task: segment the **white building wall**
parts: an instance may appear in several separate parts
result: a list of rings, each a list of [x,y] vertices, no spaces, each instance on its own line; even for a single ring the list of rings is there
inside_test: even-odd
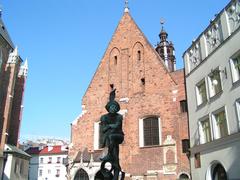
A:
[[[5,166],[3,180],[28,180],[28,176],[29,162],[28,160],[15,156],[11,154],[8,154],[8,156],[7,161]]]
[[[192,178],[195,180],[203,180],[201,179],[211,180],[211,176],[210,169],[211,165],[218,162],[222,164],[226,172],[229,179],[240,179],[239,169],[240,165],[240,140],[239,142],[240,134],[239,120],[238,118],[236,108],[236,102],[240,97],[240,82],[233,83],[231,66],[230,65],[230,60],[236,53],[240,53],[240,21],[235,21],[236,18],[239,18],[240,8],[240,2],[236,0],[231,0],[225,9],[223,9],[213,22],[209,26],[197,39],[184,54],[185,69],[186,77],[186,84],[188,104],[189,122],[190,137]],[[221,108],[225,108],[228,131],[228,135],[218,139],[213,139],[216,133],[211,122],[211,117],[212,113]],[[214,97],[209,97],[209,83],[207,79],[209,74],[219,66],[219,72],[221,77],[222,91]],[[212,141],[204,144],[200,144],[199,129],[199,120],[204,117],[210,117]],[[197,106],[196,85],[203,79],[205,79],[207,92],[207,102]],[[214,35],[216,29],[221,33],[222,41],[217,41],[216,47],[212,47],[209,49],[213,40],[209,45],[209,42],[215,38]],[[195,159],[194,155],[200,152],[200,158],[201,166],[198,168],[195,167]],[[200,57],[197,50],[195,50],[196,44],[199,44],[198,50],[202,53]],[[205,38],[208,34],[212,37]],[[218,21],[218,26],[214,25]],[[228,14],[230,13],[232,17]]]
[[[236,133],[239,130],[235,107],[235,102],[240,96],[240,92],[239,87],[235,88],[233,86],[229,61],[231,56],[235,54],[240,48],[240,33],[237,33],[234,38],[230,38],[228,42],[222,45],[209,59],[205,61],[197,68],[194,71],[191,75],[186,77],[187,93],[188,99],[190,126],[190,137],[191,147],[198,143],[198,125],[197,121],[202,117],[206,116],[208,113],[213,112],[218,109],[225,106],[227,111],[228,119],[228,125],[230,134]],[[197,107],[197,103],[195,87],[197,83],[208,76],[211,72],[213,70],[218,66],[221,71],[226,69],[227,75],[227,79],[224,73],[220,73],[222,82],[223,93],[218,97],[208,100],[207,104],[201,107]]]
[[[30,176],[30,180],[62,180],[67,179],[66,177],[67,173],[65,165],[63,163],[63,158],[67,158],[67,154],[57,154],[55,155],[43,155],[37,156],[39,155],[34,156],[31,160],[30,168],[29,172]],[[52,162],[50,164],[49,160],[49,156],[50,157],[52,158]],[[60,161],[61,162],[57,163],[57,158],[60,157]],[[57,170],[59,170],[59,175],[57,178]],[[41,158],[43,158],[43,162],[41,162]],[[40,171],[42,171],[42,174],[40,174]]]
[[[195,159],[191,158],[191,164],[193,168],[192,177],[193,180],[202,180],[204,179],[209,180],[209,171],[211,170],[211,166],[213,163],[220,162],[224,167],[227,173],[230,180],[236,180],[240,179],[239,169],[240,165],[239,157],[240,149],[240,143],[235,142],[239,141],[240,135],[238,133],[231,141],[233,142],[227,143],[223,143],[222,145],[214,147],[209,147],[205,149],[207,150],[201,151],[201,168],[194,169],[194,160]]]

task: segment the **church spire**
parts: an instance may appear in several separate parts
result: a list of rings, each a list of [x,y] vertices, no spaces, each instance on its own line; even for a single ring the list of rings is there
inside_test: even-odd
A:
[[[125,7],[124,12],[128,13],[129,11],[129,4],[128,0],[125,0]]]
[[[164,62],[165,66],[168,68],[169,72],[172,72],[176,70],[175,52],[173,44],[170,40],[170,43],[167,38],[168,38],[168,34],[165,30],[163,24],[164,26],[164,22],[165,23],[163,19],[162,18],[160,22],[162,27],[159,35],[160,41],[161,42],[157,44],[156,50]]]
[[[162,26],[161,31],[159,35],[159,37],[162,43],[163,42],[167,41],[168,34],[167,33],[164,29],[164,23],[165,23],[164,19],[162,19],[160,20],[161,26]]]

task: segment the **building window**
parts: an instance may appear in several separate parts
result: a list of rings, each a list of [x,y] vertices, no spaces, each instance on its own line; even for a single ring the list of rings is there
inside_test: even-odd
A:
[[[60,163],[61,159],[61,157],[57,157],[57,163]]]
[[[104,137],[103,139],[104,135],[103,137],[104,132],[103,134],[103,128],[101,127],[103,127],[99,122],[99,140],[98,138],[99,144],[99,149],[103,148],[104,144]]]
[[[201,162],[200,153],[196,153],[194,156],[195,168],[201,168]]]
[[[207,118],[205,119],[200,121],[200,128],[199,126],[200,134],[199,132],[200,136],[200,143],[203,144],[211,141],[212,137],[211,134],[211,130],[209,118]]]
[[[180,100],[180,108],[182,113],[187,112],[187,101],[186,100],[182,100],[181,102]]]
[[[23,174],[24,170],[24,160],[21,160],[20,167],[20,174]]]
[[[43,163],[43,158],[40,158],[40,163]]]
[[[137,51],[137,58],[140,62],[141,58],[141,51],[139,51],[141,50]]]
[[[190,179],[188,175],[184,173],[183,173],[179,176],[179,180],[189,180]]]
[[[220,71],[219,69],[215,69],[208,77],[209,83],[209,91],[210,97],[212,97],[221,92],[222,90],[221,80],[220,75]]]
[[[149,117],[151,118],[147,118],[143,120],[144,137],[144,145],[147,146],[155,145],[159,145],[159,129],[158,118],[154,117]]]
[[[41,168],[39,171],[39,176],[42,177],[43,171]]]
[[[217,139],[228,135],[227,121],[226,118],[225,110],[224,109],[222,110],[217,112],[212,115],[214,127],[214,133],[215,139]]]
[[[117,62],[118,60],[117,56],[114,56],[114,64],[117,65]]]
[[[52,157],[49,157],[49,159],[48,163],[52,163]]]
[[[60,169],[57,169],[56,172],[56,177],[60,177]]]
[[[240,53],[234,58],[230,59],[230,63],[232,74],[233,83],[239,80],[240,80]]]
[[[224,168],[221,164],[217,163],[219,164],[213,166],[212,169],[212,179],[227,180],[228,178],[227,179],[227,174]]]
[[[20,160],[16,159],[14,168],[14,172],[17,173],[19,172],[19,161]]]
[[[197,101],[197,105],[200,105],[206,102],[207,100],[207,95],[206,88],[205,79],[201,80],[196,86],[196,91]]]
[[[239,127],[240,129],[240,99],[236,101],[236,106],[237,116]]]
[[[140,143],[140,147],[149,146],[159,145],[161,144],[161,140],[160,123],[160,118],[153,116],[152,117],[148,117],[143,119],[140,119],[139,124],[139,131]]]
[[[141,78],[141,84],[144,85],[145,85],[145,78]]]

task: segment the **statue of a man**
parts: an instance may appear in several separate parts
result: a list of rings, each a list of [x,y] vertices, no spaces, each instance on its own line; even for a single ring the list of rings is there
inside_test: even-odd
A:
[[[105,107],[108,112],[107,114],[101,116],[100,120],[102,128],[103,134],[103,147],[108,147],[108,153],[105,157],[101,158],[103,164],[105,165],[106,162],[110,162],[112,166],[112,168],[110,172],[114,169],[114,173],[113,180],[118,180],[119,174],[121,170],[121,168],[119,162],[119,144],[123,143],[124,138],[124,134],[122,130],[122,124],[123,116],[120,114],[118,114],[119,109],[120,111],[120,107],[119,103],[114,100],[115,98],[115,93],[116,89],[114,89],[110,94],[110,99],[106,106]],[[105,167],[101,167],[102,170]]]

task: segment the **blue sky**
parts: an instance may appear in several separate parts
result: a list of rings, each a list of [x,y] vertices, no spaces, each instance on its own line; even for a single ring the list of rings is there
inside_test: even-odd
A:
[[[0,0],[3,12],[2,17],[14,44],[18,46],[20,55],[23,59],[28,58],[29,64],[29,71],[24,100],[24,105],[23,120],[21,126],[21,137],[40,136],[47,136],[63,138],[70,138],[70,124],[81,112],[81,100],[90,81],[104,53],[116,27],[123,14],[124,6],[124,0],[107,0],[103,1],[97,0],[92,1],[86,0]],[[164,26],[169,35],[169,40],[173,41],[176,50],[177,68],[183,68],[182,57],[183,52],[189,47],[191,43],[208,25],[210,21],[229,1],[227,0],[205,0],[197,1],[187,0],[181,1],[177,0],[173,1],[153,0],[129,0],[130,12],[135,21],[152,44],[156,45],[159,40],[158,35],[160,31],[160,19],[164,18],[166,22]]]

